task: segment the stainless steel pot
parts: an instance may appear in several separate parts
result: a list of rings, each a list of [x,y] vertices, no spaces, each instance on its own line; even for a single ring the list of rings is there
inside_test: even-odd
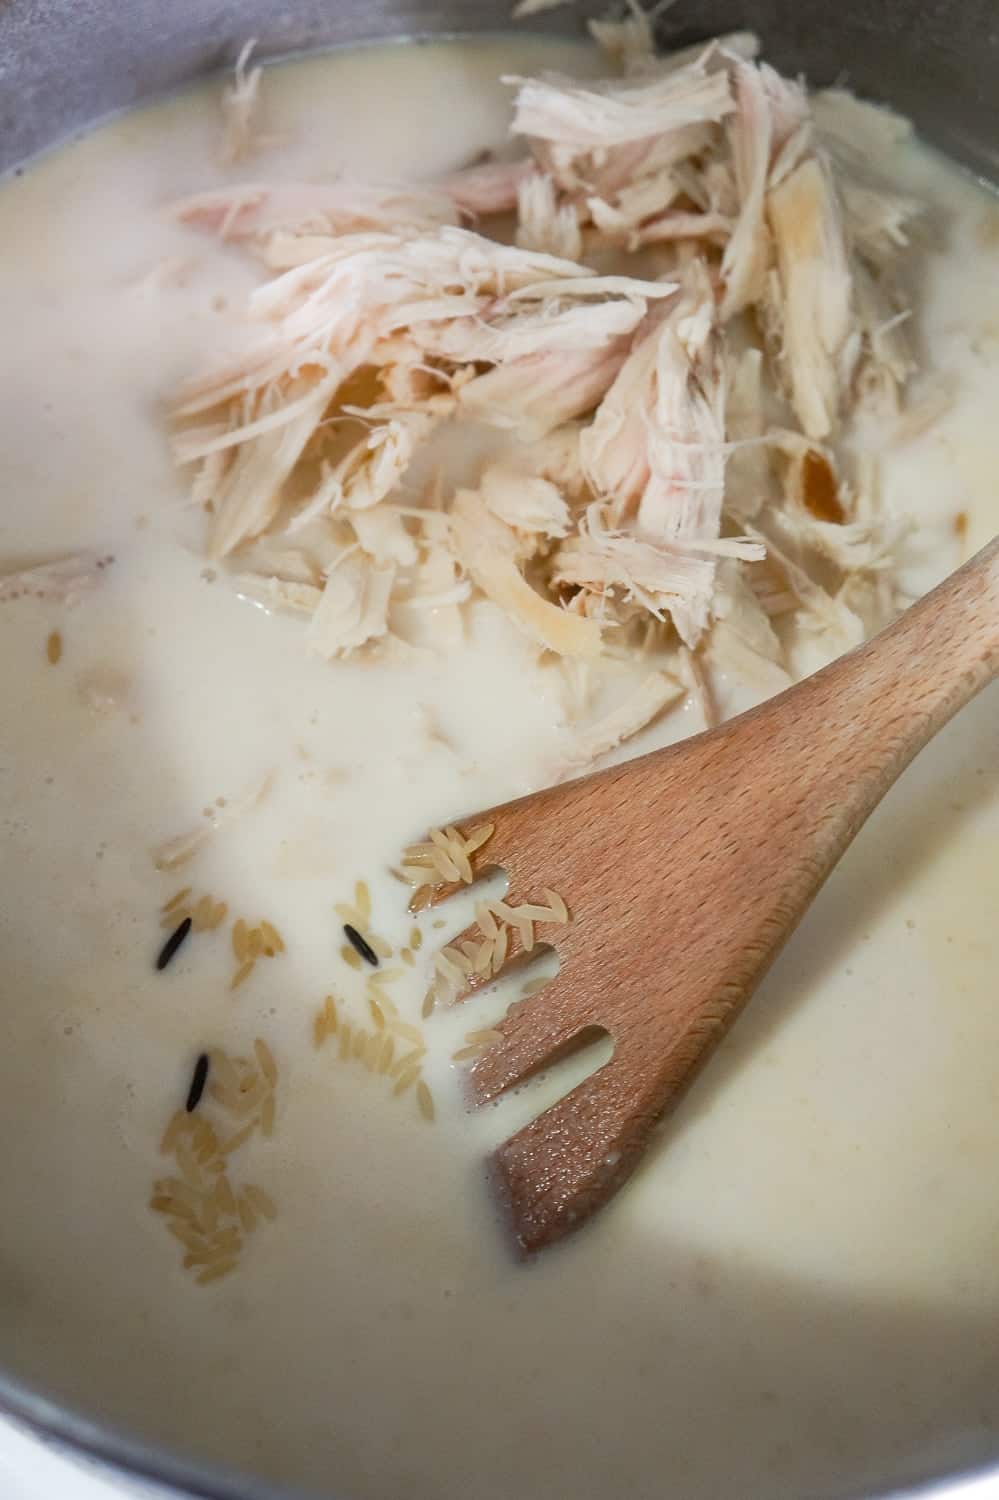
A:
[[[247,37],[257,37],[259,58],[383,38],[497,31],[509,26],[506,0],[252,0],[0,0],[0,172],[106,116],[228,66]],[[925,136],[983,178],[999,181],[999,115],[995,109],[999,74],[999,5],[993,0],[788,0],[678,0],[662,18],[661,35],[666,45],[680,45],[720,31],[748,27],[762,33],[768,58],[788,72],[803,72],[819,84],[844,79],[860,93],[886,99],[914,118]],[[298,1500],[296,1495],[183,1461],[63,1406],[0,1373],[0,1409],[40,1437],[121,1478],[128,1494],[200,1497],[204,1500]],[[999,1459],[988,1468],[958,1476],[926,1475],[920,1484],[880,1500],[932,1495],[937,1500],[999,1500]],[[578,32],[581,16],[603,13],[606,1],[585,2],[519,24],[538,32]]]

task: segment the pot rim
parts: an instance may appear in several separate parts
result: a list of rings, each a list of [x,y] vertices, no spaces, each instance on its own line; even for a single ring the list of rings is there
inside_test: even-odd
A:
[[[111,1482],[122,1480],[152,1487],[165,1500],[331,1500],[337,1500],[336,1492],[274,1483],[240,1470],[184,1454],[155,1440],[138,1437],[112,1421],[90,1416],[76,1403],[46,1394],[41,1387],[9,1373],[0,1363],[0,1418],[7,1418],[27,1434],[70,1459],[89,1461]],[[999,1500],[999,1455],[884,1490],[846,1490],[822,1496],[822,1500]],[[289,49],[261,50],[253,59],[271,66],[318,55],[387,47],[493,40],[509,34],[509,29],[498,26],[472,31],[465,29],[418,30],[351,41],[337,41]],[[213,68],[135,102],[112,108],[59,135],[0,174],[0,187],[6,178],[126,114],[184,94],[223,73]],[[565,30],[550,30],[541,15],[519,28],[539,36],[565,37]],[[971,172],[985,187],[993,184],[973,166]]]

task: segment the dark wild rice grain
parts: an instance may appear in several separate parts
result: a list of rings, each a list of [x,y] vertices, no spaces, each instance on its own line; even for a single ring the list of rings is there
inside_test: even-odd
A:
[[[378,956],[363,936],[350,924],[344,924],[343,931],[349,942],[361,957],[371,965],[375,967],[379,966]]]
[[[192,920],[189,916],[184,918],[175,930],[165,942],[156,960],[156,968],[158,972],[164,970],[170,962],[186,938],[192,926]]]
[[[192,1113],[200,1102],[207,1080],[209,1068],[209,1056],[203,1052],[197,1059],[187,1097],[185,1107],[187,1113]]]

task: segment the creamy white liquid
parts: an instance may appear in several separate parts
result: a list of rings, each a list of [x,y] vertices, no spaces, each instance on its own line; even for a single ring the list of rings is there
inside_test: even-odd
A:
[[[88,545],[116,556],[101,589],[71,610],[27,599],[0,605],[0,946],[5,1022],[0,1059],[0,1361],[48,1391],[190,1453],[348,1497],[520,1500],[549,1495],[714,1500],[813,1496],[876,1485],[999,1450],[999,1008],[996,1004],[999,692],[987,692],[905,775],[830,883],[747,1014],[671,1121],[638,1178],[585,1233],[525,1268],[512,1259],[482,1176],[486,1152],[539,1106],[529,1090],[480,1116],[466,1116],[451,1051],[501,1003],[487,997],[431,1023],[434,1126],[375,1078],[311,1046],[312,1015],[331,989],[361,1018],[361,979],[342,963],[332,904],[370,882],[378,931],[395,944],[410,930],[387,866],[423,827],[539,786],[568,745],[561,680],[490,607],[478,608],[469,641],[413,668],[309,659],[296,620],[266,617],[207,574],[162,429],[161,406],[177,381],[241,333],[241,304],[257,273],[248,259],[166,219],[167,201],[221,181],[215,93],[124,118],[0,189],[0,555],[5,569]],[[994,203],[935,158],[912,151],[898,171],[930,204],[939,245],[918,322],[935,378],[954,379],[954,408],[889,463],[888,500],[917,518],[922,583],[944,574],[999,526],[999,302]],[[511,42],[388,51],[312,61],[267,75],[269,128],[289,138],[236,176],[426,175],[458,165],[504,135],[509,109],[498,75],[566,62],[546,46]],[[245,1053],[257,1034],[268,1038],[282,1068],[275,1138],[252,1142],[245,1171],[277,1200],[279,1219],[256,1234],[233,1277],[198,1289],[148,1202],[159,1138],[203,1045]],[[289,949],[231,995],[228,934],[192,938],[166,974],[154,974],[160,904],[188,882],[280,927]],[[157,874],[149,850],[273,770],[271,794],[175,875]],[[397,996],[417,1018],[427,964]],[[50,667],[44,642],[57,628],[64,658]],[[700,726],[681,710],[659,736]],[[426,951],[445,935],[424,921]]]

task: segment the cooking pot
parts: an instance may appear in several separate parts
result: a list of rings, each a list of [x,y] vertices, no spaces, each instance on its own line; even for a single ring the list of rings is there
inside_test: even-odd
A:
[[[255,36],[260,59],[404,36],[416,38],[509,29],[508,6],[499,0],[212,0],[14,0],[0,2],[0,172],[101,119],[230,65],[245,39]],[[721,31],[750,28],[762,34],[767,58],[788,73],[804,73],[818,85],[844,80],[859,93],[886,100],[915,120],[924,136],[985,180],[999,180],[999,122],[994,105],[999,73],[999,6],[989,0],[800,0],[680,0],[661,17],[659,31],[664,45],[681,45]],[[0,1407],[16,1422],[121,1481],[127,1493],[202,1497],[206,1500],[295,1500],[294,1494],[186,1462],[75,1412],[0,1372]],[[999,1495],[999,1460],[980,1471],[958,1475],[929,1474],[904,1495],[956,1500]],[[518,23],[524,29],[545,33],[578,33],[583,16],[605,10],[599,3],[565,6]]]

